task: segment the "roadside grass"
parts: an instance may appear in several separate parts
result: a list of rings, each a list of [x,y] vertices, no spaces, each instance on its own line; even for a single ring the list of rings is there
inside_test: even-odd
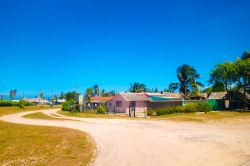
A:
[[[34,119],[39,119],[54,120],[60,120],[62,119],[54,118],[45,114],[41,112],[35,112],[37,113],[28,114],[22,117]]]
[[[28,114],[22,117],[26,118],[37,119],[52,120],[68,120],[70,119],[60,118],[54,118],[57,117],[61,117],[55,114],[50,114],[56,117],[53,117],[45,114],[41,112],[35,112],[37,113]]]
[[[97,114],[93,111],[76,112],[60,111],[58,111],[59,114],[66,116],[78,117],[83,118],[102,118],[117,119],[141,119],[139,118],[135,118],[129,117],[125,115],[121,115],[109,114]]]
[[[64,166],[69,165],[87,165],[91,160],[93,156],[95,149],[94,141],[85,133],[75,130],[56,127],[30,126],[26,125],[14,124],[0,121],[0,165],[60,165]],[[16,110],[12,106],[11,108],[7,107],[4,108],[0,107],[1,115],[5,115],[29,110],[40,110],[40,107],[35,107]],[[49,118],[44,113],[43,115],[39,114],[40,115],[31,115],[36,117]]]
[[[154,119],[163,120],[180,121],[193,122],[198,122],[202,123],[207,122],[238,122],[243,121],[241,122],[246,122],[250,121],[250,113],[248,112],[234,112],[224,111],[220,111],[218,112],[209,112],[205,114],[206,113],[179,113],[166,115],[160,116],[156,116],[150,118]]]
[[[52,106],[54,107],[46,106],[28,106],[23,109],[24,108],[20,108],[15,106],[12,106],[8,107],[0,107],[0,116],[11,114],[12,114],[20,112],[30,111],[37,110],[43,110],[47,109],[60,108],[60,106]]]
[[[204,112],[188,113],[179,113],[171,114],[160,116],[153,116],[146,118],[135,118],[122,115],[99,114],[93,113],[93,111],[81,112],[76,112],[58,111],[58,113],[62,115],[69,116],[84,118],[102,118],[117,119],[138,120],[166,120],[180,122],[196,122],[200,123],[213,122],[242,122],[246,122],[250,121],[250,112],[235,112],[225,111],[213,112],[209,112],[205,114]]]

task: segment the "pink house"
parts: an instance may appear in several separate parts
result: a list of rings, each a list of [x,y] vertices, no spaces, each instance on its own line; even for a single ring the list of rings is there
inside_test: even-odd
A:
[[[148,101],[149,103],[149,97],[143,93],[120,93],[114,97],[112,101],[113,108],[112,112],[113,111],[116,113],[125,113],[129,114],[129,108],[134,107],[137,113],[138,112],[143,112],[147,111]]]

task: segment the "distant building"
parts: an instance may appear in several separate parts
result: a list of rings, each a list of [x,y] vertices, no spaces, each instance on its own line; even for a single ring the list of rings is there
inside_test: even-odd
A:
[[[33,103],[34,104],[39,104],[46,105],[51,103],[46,99],[40,98],[25,98],[22,100]]]
[[[54,103],[52,104],[56,105],[60,105],[66,101],[65,99],[58,99],[52,102]]]

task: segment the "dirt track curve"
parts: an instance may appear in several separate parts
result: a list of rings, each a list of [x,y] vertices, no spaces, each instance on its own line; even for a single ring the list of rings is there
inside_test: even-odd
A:
[[[0,117],[0,120],[14,123],[45,126],[56,126],[75,129],[89,133],[95,141],[97,146],[97,154],[92,164],[96,166],[164,166],[205,165],[209,166],[214,165],[223,165],[227,166],[244,165],[250,165],[250,124],[209,124],[205,124],[177,122],[140,120],[102,119],[65,117],[56,113],[59,109],[43,110],[42,112],[51,116],[56,114],[62,118],[66,118],[71,120],[43,120],[22,118],[22,116],[39,111],[24,112]]]

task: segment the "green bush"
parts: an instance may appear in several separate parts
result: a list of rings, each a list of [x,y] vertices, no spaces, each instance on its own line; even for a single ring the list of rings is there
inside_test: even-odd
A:
[[[18,106],[22,105],[25,106],[29,106],[34,105],[32,103],[24,100],[20,100],[19,103],[17,103]]]
[[[210,112],[212,110],[212,106],[210,104],[206,102],[207,103],[203,102],[205,103],[197,103],[197,109],[198,111],[196,112]]]
[[[107,111],[106,104],[104,103],[102,104],[97,108],[96,109],[96,113],[99,114],[103,114],[107,113]]]
[[[149,109],[148,111],[147,109],[147,116],[155,116],[156,114],[156,110]]]
[[[156,115],[160,116],[163,115],[177,113],[185,113],[202,112],[208,112],[212,110],[212,108],[210,104],[205,102],[201,103],[190,103],[184,106],[175,106],[171,107],[159,108],[156,110]]]
[[[4,100],[0,100],[0,106],[4,107],[9,106],[16,106],[19,104],[17,103],[12,101]]]
[[[66,101],[62,104],[62,110],[65,111],[70,111],[70,105],[76,104],[75,103],[76,101],[71,99],[72,100]]]
[[[156,110],[156,115],[160,116],[161,115],[170,114],[182,112],[182,107],[180,106],[175,106],[171,107],[159,108]]]

